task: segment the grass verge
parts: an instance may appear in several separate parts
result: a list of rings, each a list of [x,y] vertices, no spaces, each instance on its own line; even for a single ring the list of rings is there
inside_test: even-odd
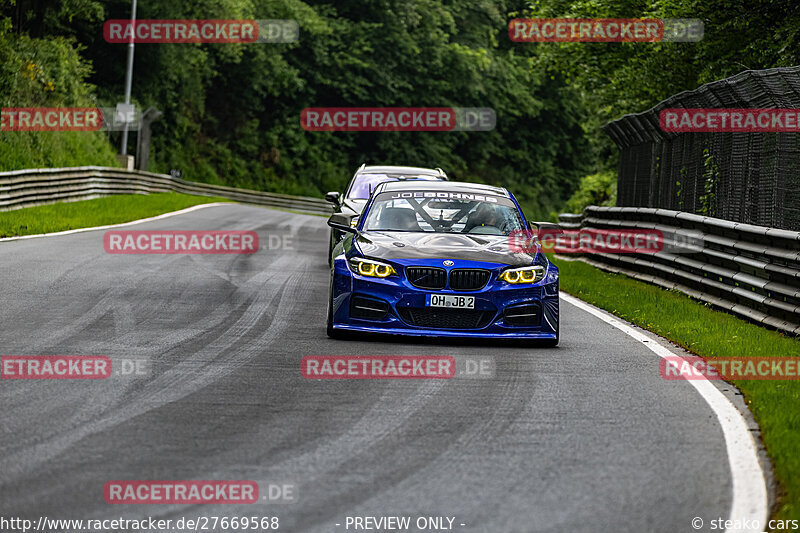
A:
[[[91,200],[68,202],[25,208],[11,211],[0,212],[0,237],[8,237],[47,233],[128,222],[186,208],[196,205],[217,202],[230,202],[224,198],[188,195],[173,193],[159,193],[147,195],[118,195]]]
[[[718,311],[679,292],[666,290],[619,274],[608,273],[579,261],[553,260],[560,269],[560,288],[566,292],[672,341],[701,356],[710,358],[739,356],[758,357],[800,357],[800,340],[757,326],[727,313]],[[742,393],[761,430],[763,440],[773,465],[780,492],[778,505],[774,518],[785,520],[800,520],[800,381],[735,380],[734,384]]]

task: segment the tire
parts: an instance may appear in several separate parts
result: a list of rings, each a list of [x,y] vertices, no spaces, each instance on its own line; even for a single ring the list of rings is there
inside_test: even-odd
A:
[[[328,254],[328,264],[330,268],[333,264],[333,259],[332,254],[336,243],[335,238],[335,230],[331,229],[330,234]]]

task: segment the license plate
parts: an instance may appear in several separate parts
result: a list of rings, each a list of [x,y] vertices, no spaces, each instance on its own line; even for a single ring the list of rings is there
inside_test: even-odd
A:
[[[474,309],[475,298],[470,296],[449,295],[429,294],[426,297],[426,305],[433,307],[455,308],[462,309]]]

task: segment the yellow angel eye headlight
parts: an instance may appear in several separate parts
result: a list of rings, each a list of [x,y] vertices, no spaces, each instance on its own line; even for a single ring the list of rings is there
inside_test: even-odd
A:
[[[371,263],[358,262],[358,270],[359,274],[367,276],[373,276],[375,271],[375,265]]]
[[[352,269],[361,276],[384,278],[397,273],[391,265],[376,261],[359,258],[355,258],[350,261]]]
[[[511,284],[532,283],[539,281],[545,276],[545,269],[539,266],[514,269],[510,269],[505,271],[500,275],[500,279]]]

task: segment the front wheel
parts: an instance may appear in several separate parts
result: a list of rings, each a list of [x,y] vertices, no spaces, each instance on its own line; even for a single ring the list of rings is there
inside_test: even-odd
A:
[[[330,230],[330,235],[328,255],[328,262],[329,266],[333,266],[333,258],[332,256],[333,250],[336,244],[336,238],[335,233],[333,229]]]

